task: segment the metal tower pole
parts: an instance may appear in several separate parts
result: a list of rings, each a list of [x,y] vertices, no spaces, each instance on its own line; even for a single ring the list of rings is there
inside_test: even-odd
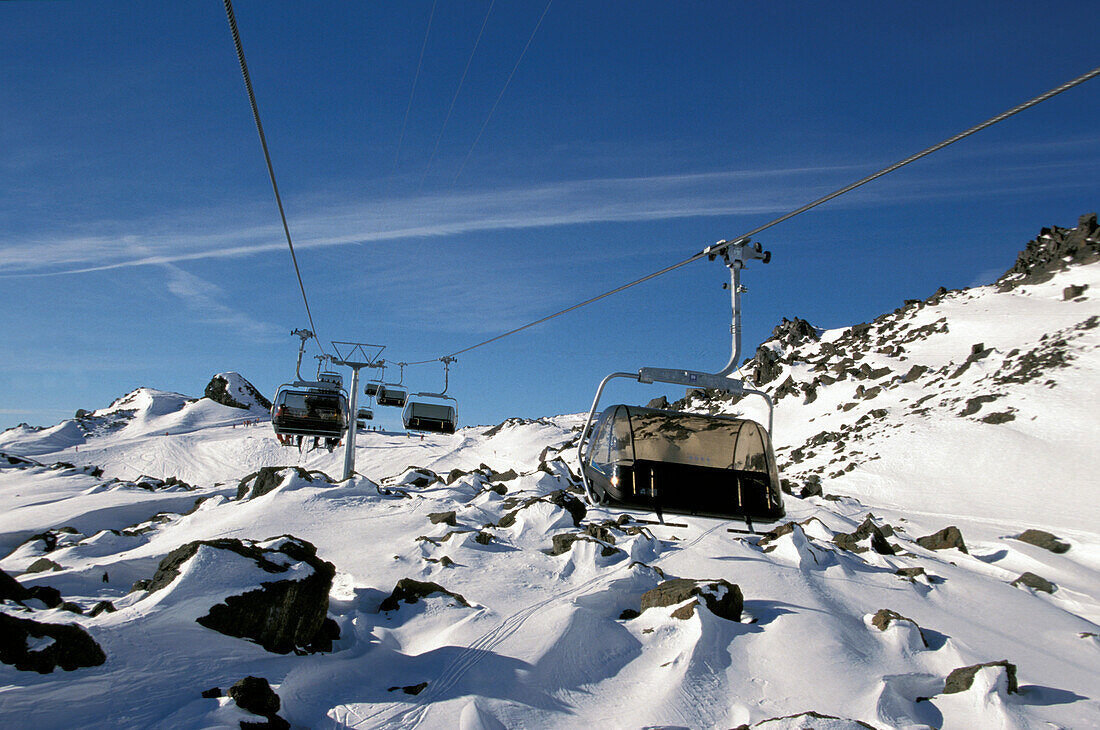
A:
[[[353,371],[350,392],[348,435],[347,434],[343,471],[343,480],[349,480],[355,470],[355,447],[358,417],[357,400],[359,381],[359,373],[361,366],[352,366]]]

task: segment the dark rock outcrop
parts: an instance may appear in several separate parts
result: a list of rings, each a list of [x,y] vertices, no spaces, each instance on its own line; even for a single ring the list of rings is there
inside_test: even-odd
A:
[[[166,587],[179,576],[181,566],[193,557],[203,547],[227,551],[253,560],[264,572],[272,574],[273,580],[262,582],[258,589],[228,597],[210,608],[208,614],[196,619],[199,624],[226,635],[253,640],[269,651],[284,654],[293,651],[330,651],[332,640],[339,635],[334,622],[327,618],[328,596],[336,570],[333,565],[317,557],[315,547],[308,542],[289,536],[268,540],[265,545],[228,538],[191,542],[169,553],[161,562],[153,578],[135,583],[134,590],[156,591]],[[306,564],[311,570],[306,577],[293,580],[277,577],[290,569],[287,558],[294,562]]]
[[[773,328],[770,339],[776,340],[788,346],[795,347],[807,341],[816,341],[820,339],[820,331],[806,320],[796,317],[792,320],[783,317],[782,322]]]
[[[106,658],[101,648],[83,628],[74,624],[45,623],[0,613],[0,661],[22,671],[34,671],[45,674],[59,667],[66,672],[80,668],[102,665]]]
[[[242,730],[283,730],[289,728],[290,724],[284,719],[276,715],[281,706],[281,701],[265,678],[251,676],[247,676],[233,685],[228,692],[229,697],[243,710],[265,718],[266,722],[261,723],[244,721],[239,722]]]
[[[1066,269],[1071,264],[1084,264],[1100,260],[1100,227],[1097,223],[1097,213],[1090,213],[1080,217],[1076,228],[1068,229],[1056,226],[1042,229],[1039,236],[1026,244],[1025,249],[1020,252],[1014,265],[997,282],[999,290],[1006,291],[1022,284],[1033,284],[1048,281],[1055,272]]]
[[[418,695],[428,686],[428,682],[425,681],[414,685],[398,686],[392,686],[387,689],[391,692],[400,690],[409,695]]]
[[[917,629],[923,644],[927,647],[928,643],[924,635],[923,631],[915,621],[892,610],[883,608],[877,611],[872,618],[871,624],[881,631],[886,631],[893,622],[898,621],[905,621],[910,623]]]
[[[780,356],[777,352],[759,345],[752,361],[753,381],[758,387],[777,379],[782,371],[782,367],[780,363]]]
[[[522,510],[530,507],[539,502],[548,502],[564,509],[569,512],[575,526],[579,527],[581,522],[587,514],[587,508],[582,501],[565,490],[555,490],[544,496],[528,498],[520,503],[503,516],[496,524],[497,527],[505,528],[511,526],[515,523],[516,515]],[[516,500],[512,500],[511,504],[516,505]]]
[[[1063,301],[1069,301],[1081,296],[1090,287],[1085,283],[1084,285],[1072,285],[1068,286],[1063,289]]]
[[[1049,593],[1053,593],[1055,589],[1054,584],[1042,577],[1032,572],[1025,572],[1016,579],[1010,585],[1017,586],[1023,585],[1038,591]]]
[[[971,689],[976,674],[982,669],[988,667],[1005,667],[1007,674],[1008,693],[1018,693],[1018,688],[1015,665],[1006,660],[994,661],[958,668],[952,671],[945,680],[943,694],[951,694],[965,691]]]
[[[230,390],[240,390],[236,395],[253,399],[256,404],[267,410],[271,409],[272,404],[265,396],[248,381],[237,373],[222,373],[214,375],[204,390],[204,397],[226,406],[240,409],[249,410],[251,404],[239,401]],[[231,384],[230,379],[236,382]]]
[[[952,548],[957,548],[962,552],[968,554],[961,532],[956,526],[950,526],[930,535],[917,538],[917,544],[929,550],[940,550]]]
[[[560,533],[552,536],[552,546],[547,553],[552,556],[560,555],[570,551],[577,541],[587,541],[594,542],[601,546],[601,556],[608,557],[623,551],[613,547],[614,539],[606,528],[602,528],[594,525],[588,525],[584,533]],[[607,539],[595,537],[601,531],[607,533]]]
[[[694,610],[700,599],[713,614],[731,621],[740,622],[743,609],[743,597],[740,587],[723,579],[713,580],[696,580],[684,578],[675,578],[662,582],[655,588],[644,593],[641,598],[641,612],[654,607],[663,607],[675,605],[696,597],[696,600],[674,611],[672,616],[679,619],[687,619],[694,615]]]
[[[666,396],[660,396],[660,397],[653,399],[647,403],[646,407],[651,408],[664,410],[669,408],[669,402]]]
[[[859,728],[863,730],[877,730],[874,726],[859,720],[853,720],[811,711],[790,715],[765,719],[752,725],[744,724],[738,726],[733,730],[752,730],[756,728],[765,728],[781,723],[780,727],[799,727],[808,730],[821,726],[820,720],[837,721],[828,723],[830,728],[841,726],[848,728]]]
[[[431,513],[428,515],[429,519],[432,524],[439,524],[441,523],[452,527],[457,525],[457,517],[455,511],[444,511],[446,512]]]
[[[43,557],[35,560],[26,568],[26,573],[34,573],[52,571],[59,571],[63,569],[62,566],[52,560]]]
[[[462,606],[471,607],[467,600],[459,594],[450,591],[436,583],[420,581],[409,578],[401,578],[389,596],[379,604],[379,612],[399,609],[401,601],[407,604],[413,604],[424,598],[437,593],[449,596],[454,599]]]
[[[1027,529],[1023,533],[1013,536],[1014,539],[1048,550],[1055,553],[1064,553],[1070,549],[1070,545],[1051,533],[1045,531],[1034,529]]]
[[[858,544],[869,537],[871,549],[882,555],[894,555],[896,552],[893,546],[887,541],[885,532],[873,522],[869,515],[857,528],[853,533],[838,533],[834,535],[833,542],[842,549],[852,552],[866,552],[867,548]]]
[[[301,479],[311,482],[318,478],[329,483],[334,483],[330,477],[319,471],[310,472],[299,466],[271,466],[265,467],[242,478],[238,485],[236,500],[254,499],[270,492],[280,485],[287,477],[287,470],[294,470]]]

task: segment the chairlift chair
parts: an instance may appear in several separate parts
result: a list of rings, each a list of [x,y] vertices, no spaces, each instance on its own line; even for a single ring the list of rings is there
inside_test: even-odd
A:
[[[300,337],[301,341],[296,369],[297,380],[280,386],[273,400],[271,412],[272,427],[276,436],[295,436],[323,438],[329,441],[339,441],[347,430],[349,419],[347,395],[342,386],[342,375],[332,371],[319,371],[317,380],[311,381],[301,380],[300,367],[306,341],[314,336],[309,330],[295,330],[292,334]]]
[[[359,408],[357,414],[357,419],[362,420],[373,420],[374,415],[372,409],[368,408]]]
[[[347,429],[348,415],[347,396],[340,390],[332,389],[329,384],[322,381],[297,381],[281,386],[274,399],[272,409],[272,425],[276,435],[296,435],[329,439],[341,439]]]
[[[717,373],[658,368],[641,368],[635,373],[619,372],[606,376],[599,386],[577,446],[586,497],[589,503],[654,511],[663,522],[663,512],[745,520],[751,531],[752,521],[773,522],[785,514],[771,439],[773,404],[768,395],[731,378],[740,359],[740,270],[749,258],[767,262],[771,256],[746,238],[733,242],[721,241],[705,250],[711,260],[720,255],[731,272],[733,353],[725,368]],[[751,419],[644,408],[619,403],[604,409],[593,425],[602,392],[612,378],[629,378],[648,385],[656,382],[763,397],[769,407],[768,428]]]
[[[441,396],[429,393],[417,393],[407,403],[402,415],[404,427],[408,430],[434,433],[451,434],[455,432],[457,420],[457,409],[455,405],[436,403],[419,400],[414,400],[425,397],[441,397],[450,400],[455,400],[447,396]]]
[[[452,357],[446,356],[440,359],[445,365],[445,386],[439,393],[422,392],[416,393],[406,402],[402,416],[404,426],[407,430],[433,433],[454,434],[457,423],[457,400],[446,394],[449,384],[449,364],[456,360]],[[441,403],[422,400],[426,398],[448,401],[451,403]]]
[[[380,406],[404,407],[408,396],[408,389],[402,386],[403,380],[403,370],[406,363],[401,362],[399,365],[401,369],[401,375],[398,383],[381,383],[377,389],[376,394],[376,402]]]
[[[754,420],[644,408],[620,404],[607,407],[596,422],[583,464],[584,479],[598,503],[652,511],[725,518],[746,518],[763,522],[775,521],[784,515],[777,468],[767,431]]]

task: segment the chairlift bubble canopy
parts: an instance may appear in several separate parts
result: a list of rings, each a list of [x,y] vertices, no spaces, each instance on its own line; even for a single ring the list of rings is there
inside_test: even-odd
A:
[[[348,405],[346,395],[330,382],[320,381],[299,381],[281,386],[273,400],[272,411],[272,424],[275,434],[340,439],[347,430],[348,418]]]
[[[444,403],[435,403],[418,400],[408,400],[402,415],[404,427],[408,430],[434,433],[451,434],[455,432],[457,417],[457,409],[452,405]],[[424,394],[417,394],[418,397]]]
[[[785,515],[773,449],[766,428],[752,420],[654,409],[618,404],[604,409],[595,425],[581,466],[600,503],[616,506],[679,514],[772,522]]]
[[[407,399],[408,393],[406,389],[393,384],[382,384],[377,388],[376,395],[376,401],[379,406],[385,406],[404,407]]]

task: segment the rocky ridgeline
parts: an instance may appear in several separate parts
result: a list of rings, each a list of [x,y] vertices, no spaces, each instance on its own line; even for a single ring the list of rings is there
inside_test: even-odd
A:
[[[1069,229],[1056,226],[1042,229],[1038,237],[1028,243],[1018,256],[1014,265],[997,281],[999,289],[1006,291],[1024,284],[1037,284],[1050,280],[1055,272],[1066,270],[1071,265],[1086,264],[1100,260],[1100,226],[1097,221],[1097,212],[1080,216],[1077,228]]]
[[[1046,335],[1028,348],[1001,352],[976,341],[964,359],[931,366],[909,358],[913,345],[950,332],[949,320],[935,310],[947,300],[966,295],[964,290],[950,291],[942,287],[927,298],[906,300],[903,305],[870,321],[852,326],[823,342],[823,331],[802,318],[784,319],[739,371],[741,376],[769,394],[781,409],[792,398],[807,407],[829,394],[824,402],[837,413],[853,412],[848,422],[810,436],[804,442],[777,447],[781,472],[803,480],[803,490],[810,486],[808,476],[836,478],[877,456],[865,456],[855,444],[901,424],[890,413],[901,410],[916,416],[963,417],[993,425],[1011,422],[1017,417],[1014,407],[997,405],[1013,386],[1032,382],[1056,388],[1058,371],[1077,359],[1076,342],[1100,325],[1100,317],[1094,316]],[[998,288],[1005,291],[1026,283],[1041,283],[1068,266],[1100,261],[1100,233],[1095,214],[1082,216],[1076,229],[1047,228],[1019,254],[1016,264],[999,279]],[[732,413],[742,397],[694,389],[670,407],[709,413]],[[1074,299],[1084,294],[1085,286],[1068,287],[1064,298]],[[888,398],[882,396],[900,388],[904,394]],[[659,399],[650,405],[668,407],[667,401]],[[799,465],[818,459],[804,470]],[[877,405],[890,399],[890,407]]]

